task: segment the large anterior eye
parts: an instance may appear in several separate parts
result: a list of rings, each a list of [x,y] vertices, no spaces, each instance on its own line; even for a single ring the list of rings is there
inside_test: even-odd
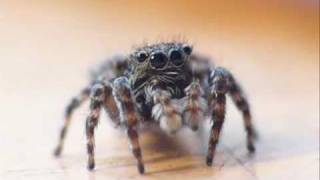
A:
[[[161,68],[165,66],[167,62],[167,57],[161,52],[154,52],[156,53],[152,53],[150,57],[151,66],[155,68]]]
[[[141,52],[138,52],[137,56],[137,60],[140,62],[144,62],[147,58],[148,56],[147,52],[143,51],[139,51]]]
[[[170,51],[169,54],[171,62],[176,65],[181,65],[183,62],[183,57],[180,51],[175,49],[174,49]]]

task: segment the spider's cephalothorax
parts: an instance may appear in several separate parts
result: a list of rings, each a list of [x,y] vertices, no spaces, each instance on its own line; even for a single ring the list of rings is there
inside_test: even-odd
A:
[[[130,60],[129,62],[130,70],[128,74],[128,78],[134,94],[140,93],[142,89],[146,92],[147,87],[156,86],[170,92],[173,98],[181,98],[184,94],[184,90],[191,80],[191,72],[188,66],[188,61],[190,53],[189,49],[188,49],[181,44],[173,43],[164,43],[162,44],[158,44],[137,49],[135,52],[130,55]]]
[[[229,71],[220,67],[214,67],[208,60],[197,55],[192,55],[192,47],[188,44],[176,42],[169,43],[160,43],[137,48],[127,57],[118,56],[113,58],[100,66],[97,70],[93,71],[90,84],[82,90],[80,94],[73,99],[66,109],[65,122],[60,134],[60,141],[54,153],[58,156],[61,152],[63,143],[72,113],[83,102],[89,98],[91,99],[90,112],[86,121],[87,149],[88,155],[88,168],[93,169],[95,165],[94,156],[94,130],[97,125],[100,114],[100,109],[104,108],[113,122],[117,125],[125,127],[129,138],[133,154],[137,160],[139,173],[144,173],[144,165],[141,151],[138,139],[138,126],[148,121],[152,123],[159,124],[162,129],[169,133],[174,133],[184,126],[190,127],[193,130],[197,130],[200,123],[204,121],[208,115],[212,123],[210,134],[206,164],[211,165],[224,120],[226,101],[226,96],[228,93],[240,111],[242,112],[247,133],[247,147],[250,152],[254,152],[255,148],[253,143],[255,134],[252,124],[249,106],[238,83]]]

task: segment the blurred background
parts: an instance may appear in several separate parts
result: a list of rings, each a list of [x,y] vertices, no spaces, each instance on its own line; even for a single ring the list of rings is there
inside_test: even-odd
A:
[[[132,47],[147,42],[155,42],[182,39],[194,45],[195,52],[211,57],[216,64],[230,69],[241,82],[250,100],[260,138],[257,144],[257,154],[251,158],[247,157],[245,146],[245,136],[241,116],[232,105],[228,105],[228,113],[216,159],[216,165],[211,168],[205,166],[205,156],[206,136],[184,129],[174,137],[167,137],[160,133],[142,134],[141,138],[147,174],[143,178],[196,178],[207,179],[212,177],[223,179],[319,179],[319,0],[235,0],[230,1],[208,0],[165,0],[161,1],[145,0],[94,0],[90,1],[78,0],[57,1],[41,0],[0,0],[0,7],[0,152],[0,179],[96,179],[139,178],[133,157],[127,146],[126,136],[106,123],[107,116],[103,116],[96,135],[96,152],[97,170],[93,173],[87,173],[84,128],[84,120],[87,113],[88,104],[84,105],[74,116],[66,142],[65,150],[61,159],[55,159],[50,155],[57,141],[58,130],[63,121],[64,105],[86,84],[88,68],[113,55],[129,53]]]

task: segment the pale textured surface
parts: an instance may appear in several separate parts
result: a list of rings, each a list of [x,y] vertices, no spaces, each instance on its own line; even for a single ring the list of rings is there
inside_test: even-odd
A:
[[[27,1],[1,0],[0,5],[0,142],[0,180],[30,179],[34,180],[69,179],[88,179],[92,180],[111,179],[140,178],[136,170],[134,158],[128,148],[126,135],[111,127],[104,114],[97,130],[96,171],[92,173],[86,170],[86,156],[84,132],[84,120],[87,113],[87,103],[75,114],[66,142],[65,150],[61,159],[52,158],[52,151],[57,141],[58,129],[61,125],[63,108],[72,95],[85,85],[87,69],[100,60],[117,52],[127,52],[133,44],[160,39],[169,39],[181,34],[194,44],[196,51],[204,53],[216,59],[216,63],[230,69],[242,83],[250,99],[256,123],[260,136],[255,157],[247,157],[245,146],[245,137],[241,117],[233,106],[228,106],[228,114],[221,141],[219,145],[214,167],[210,168],[205,166],[206,129],[201,133],[193,133],[186,128],[175,137],[167,137],[158,133],[143,133],[141,142],[147,173],[143,178],[158,179],[162,178],[193,179],[287,179],[319,179],[319,22],[317,1],[283,1],[279,4],[274,1],[238,1],[228,4],[212,1],[174,1],[155,2],[129,1],[123,3],[98,1]]]

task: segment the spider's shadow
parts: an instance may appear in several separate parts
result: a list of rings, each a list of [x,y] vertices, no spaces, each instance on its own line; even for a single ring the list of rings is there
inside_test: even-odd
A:
[[[167,172],[184,171],[194,169],[201,169],[206,170],[206,168],[211,168],[213,172],[222,168],[227,164],[232,166],[237,164],[231,164],[229,152],[222,150],[222,154],[218,147],[215,163],[212,167],[207,167],[205,163],[207,139],[201,137],[202,135],[206,136],[205,132],[192,132],[188,129],[184,129],[176,135],[168,135],[164,132],[157,129],[141,132],[139,138],[145,164],[146,172],[149,175]],[[99,169],[109,168],[130,167],[135,167],[137,162],[130,156],[107,159],[103,160],[103,163],[99,165]],[[222,143],[222,149],[226,149]]]
[[[184,129],[183,131],[176,136],[169,136],[161,131],[154,132],[150,135],[153,139],[153,141],[145,143],[143,148],[148,151],[153,152],[161,152],[161,156],[155,156],[149,155],[145,156],[146,168],[147,169],[146,174],[150,175],[154,174],[175,172],[179,171],[184,172],[197,169],[197,172],[204,172],[212,174],[220,170],[224,167],[226,163],[230,165],[231,157],[229,154],[225,156],[226,155],[221,154],[220,150],[217,151],[215,164],[211,167],[208,167],[205,162],[207,149],[207,143],[208,139],[204,138],[208,135],[203,129],[197,132],[192,132],[188,129]],[[148,136],[150,134],[145,134]]]
[[[139,138],[145,164],[146,172],[147,174],[151,174],[172,171],[176,171],[195,168],[199,168],[204,163],[205,155],[197,152],[191,151],[189,147],[186,147],[186,144],[190,143],[190,134],[183,139],[182,141],[181,136],[184,137],[185,133],[183,132],[176,135],[168,135],[162,131],[157,129],[152,129],[152,130],[141,132]],[[129,157],[120,157],[114,158],[106,160],[106,158],[103,163],[99,165],[99,168],[105,168],[103,166],[107,166],[106,168],[112,168],[123,167],[136,166],[136,163],[133,158]]]

